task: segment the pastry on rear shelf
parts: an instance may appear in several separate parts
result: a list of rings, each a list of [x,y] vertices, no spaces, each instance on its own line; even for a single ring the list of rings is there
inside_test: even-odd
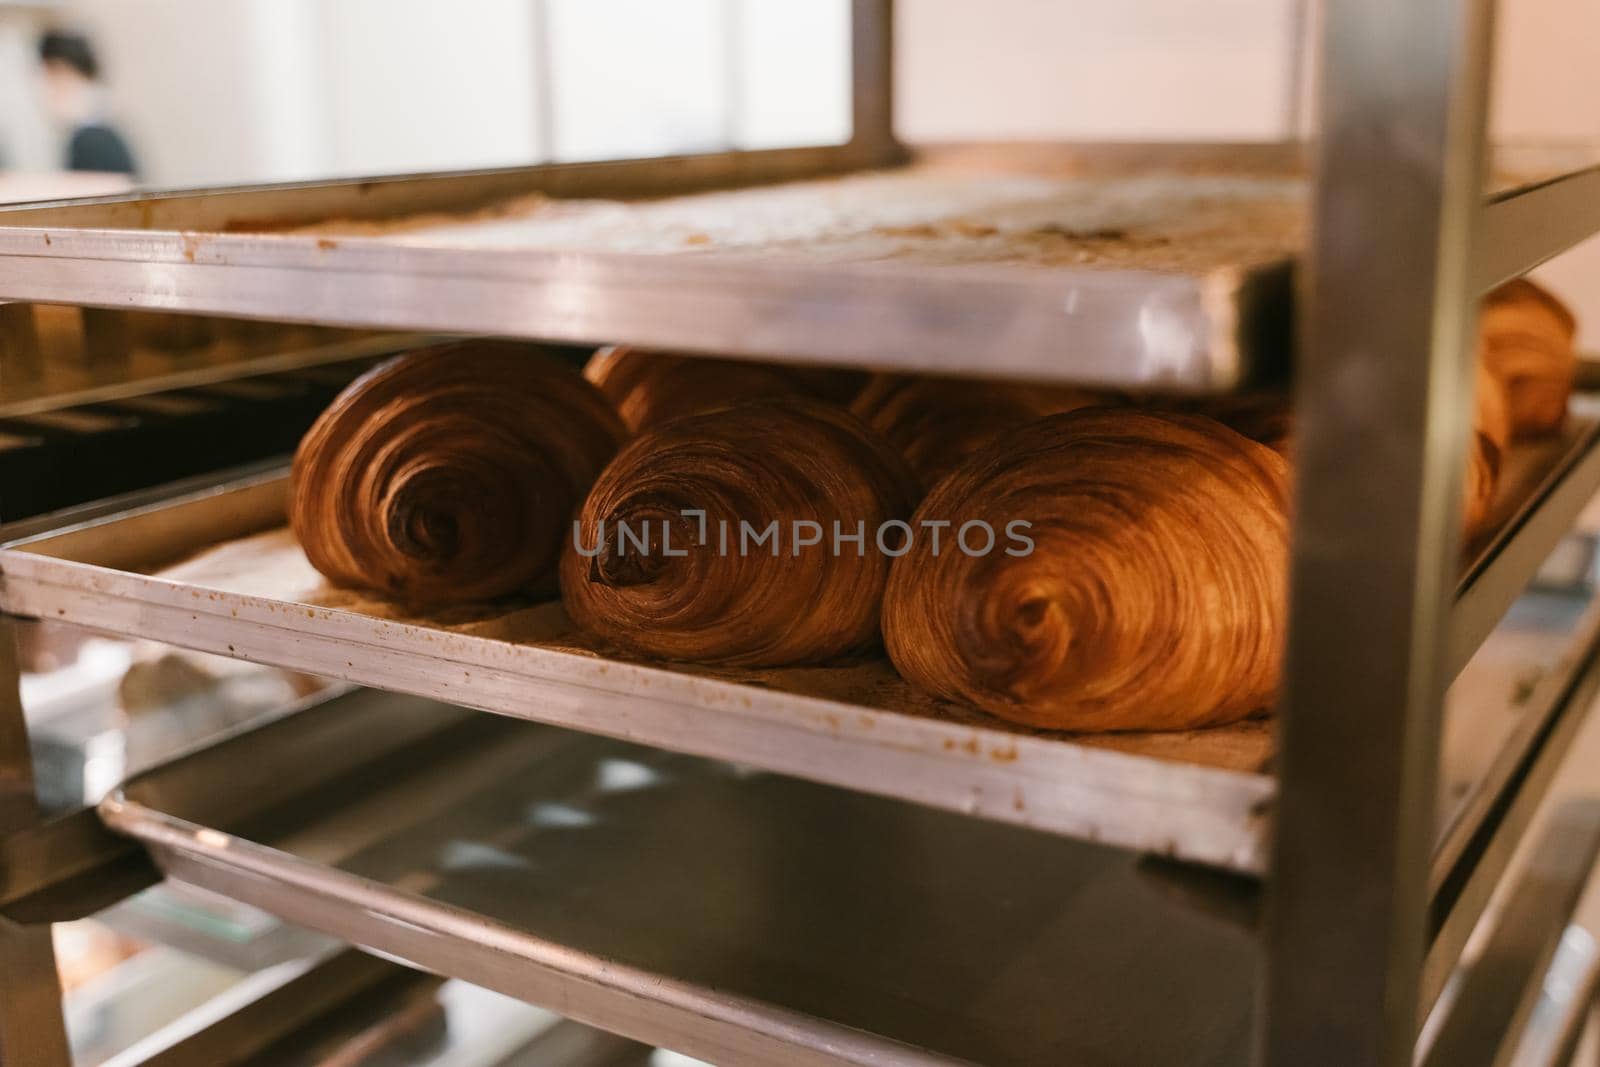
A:
[[[816,400],[760,401],[673,421],[631,443],[605,471],[588,497],[562,563],[562,596],[568,612],[577,625],[633,653],[698,663],[766,667],[822,663],[878,644],[880,603],[891,560],[877,543],[880,526],[908,516],[915,500],[912,477],[887,443],[845,410]],[[891,530],[891,551],[899,546],[898,530]]]
[[[867,375],[860,372],[685,355],[626,346],[616,346],[600,349],[590,360],[583,373],[610,400],[631,430],[642,433],[672,419],[755,400],[813,397],[845,405],[858,392]]]
[[[1044,416],[1111,402],[1106,395],[1068,387],[902,375],[876,374],[852,404],[852,410],[896,447],[927,489],[969,456],[1009,429]]]
[[[925,538],[894,564],[884,603],[884,636],[890,656],[904,678],[938,696],[1031,726],[1075,731],[1176,730],[1230,723],[1267,709],[1277,689],[1286,617],[1289,476],[1284,457],[1207,417],[1120,409],[1084,409],[1035,421],[1004,436],[940,481],[918,509],[916,519],[949,522],[956,533],[972,522],[1027,537],[1032,550],[1008,537],[1003,551],[937,553]]]
[[[1497,288],[1484,299],[1480,319],[1481,358],[1506,392],[1513,434],[1517,438],[1536,437],[1558,431],[1564,421],[1576,371],[1577,358],[1575,346],[1576,320],[1564,304],[1551,293],[1527,279],[1516,279]]]
[[[553,580],[572,517],[592,483],[626,438],[626,430],[608,403],[576,370],[529,344],[469,340],[407,353],[372,370],[346,388],[305,435],[293,460],[290,496],[290,522],[311,564],[337,585],[372,589],[420,607],[469,602],[515,593],[554,592]]]

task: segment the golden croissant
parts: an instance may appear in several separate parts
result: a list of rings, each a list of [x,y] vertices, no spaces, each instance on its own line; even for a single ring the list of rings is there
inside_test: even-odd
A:
[[[610,400],[630,428],[640,433],[671,419],[754,400],[815,397],[845,404],[860,388],[864,373],[820,368],[802,368],[778,364],[688,356],[623,346],[600,349],[590,360],[583,373]]]
[[[704,663],[767,667],[820,663],[878,644],[880,600],[891,562],[876,537],[884,523],[907,518],[915,501],[911,476],[889,446],[847,412],[821,401],[753,402],[672,422],[632,442],[604,472],[587,499],[562,562],[562,598],[575,624],[637,654]]]
[[[602,396],[573,368],[527,344],[470,340],[411,352],[369,371],[340,394],[304,437],[293,460],[290,495],[290,522],[312,566],[337,585],[373,589],[421,607],[475,601],[517,592],[553,591],[551,586],[570,521],[589,486],[625,440],[627,430]]]
[[[1552,294],[1527,279],[1518,279],[1494,289],[1483,301],[1480,319],[1481,358],[1506,392],[1513,435],[1518,438],[1533,437],[1556,432],[1564,421],[1578,363],[1575,347],[1576,320],[1563,303]]]
[[[969,703],[998,717],[1037,727],[1077,731],[1174,730],[1230,723],[1267,708],[1277,689],[1286,619],[1289,475],[1284,457],[1206,417],[1119,409],[1085,409],[1042,419],[1014,431],[949,475],[924,499],[913,522],[983,523],[998,531],[1025,522],[1031,553],[1009,541],[1005,550],[976,555],[947,549],[936,556],[924,538],[894,564],[882,610],[888,654],[905,679],[945,699]]]
[[[903,456],[924,487],[929,488],[965,459],[1010,429],[1040,417],[1110,402],[1106,396],[1079,389],[984,381],[882,374],[874,376],[850,406],[853,411],[888,440]]]

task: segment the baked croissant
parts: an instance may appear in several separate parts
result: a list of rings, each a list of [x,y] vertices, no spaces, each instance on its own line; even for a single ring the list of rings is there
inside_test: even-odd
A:
[[[1013,533],[1012,523],[1027,523],[1031,554],[1009,539],[1004,550],[976,556],[957,550],[934,554],[924,538],[894,564],[882,611],[888,653],[905,679],[945,699],[970,703],[1000,718],[1038,727],[1078,731],[1175,730],[1229,723],[1265,709],[1277,690],[1286,619],[1289,477],[1285,458],[1206,417],[1119,409],[1085,409],[1036,421],[1010,433],[954,471],[927,496],[913,520],[948,520],[956,531],[976,521]]]
[[[605,400],[576,370],[530,345],[495,341],[469,341],[410,352],[369,371],[343,391],[304,436],[292,463],[289,515],[292,527],[312,566],[337,585],[374,589],[419,606],[442,605],[550,589],[571,518],[586,491],[626,438],[626,429]]]
[[[637,654],[712,664],[771,667],[824,662],[878,643],[880,600],[890,565],[875,536],[883,523],[909,516],[914,502],[912,477],[886,444],[846,411],[818,400],[753,403],[679,419],[632,442],[604,472],[586,501],[562,562],[561,587],[568,613],[577,625]],[[844,535],[861,541],[835,541],[836,526]]]
[[[673,418],[705,412],[752,400],[814,397],[847,404],[865,379],[864,373],[820,368],[803,368],[776,364],[689,356],[623,346],[599,349],[585,368],[584,374],[610,400],[632,431],[645,432]]]
[[[1578,363],[1575,347],[1576,320],[1563,303],[1548,291],[1525,279],[1516,279],[1497,288],[1484,299],[1480,317],[1481,358],[1506,391],[1513,434],[1519,439],[1557,432],[1564,421]]]
[[[931,487],[965,459],[1010,429],[1044,416],[1110,402],[1106,396],[1079,389],[986,381],[880,374],[873,377],[851,405],[853,411],[888,440],[900,452],[925,488]]]

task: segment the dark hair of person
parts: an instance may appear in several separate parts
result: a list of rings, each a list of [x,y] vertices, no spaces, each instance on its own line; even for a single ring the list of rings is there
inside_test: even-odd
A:
[[[80,34],[58,31],[50,31],[42,35],[39,44],[39,57],[42,62],[56,61],[66,64],[88,79],[97,80],[99,73],[99,63],[88,38]]]

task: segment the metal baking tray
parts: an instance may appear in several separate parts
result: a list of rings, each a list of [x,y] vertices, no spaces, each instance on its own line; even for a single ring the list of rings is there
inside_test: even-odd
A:
[[[335,325],[510,335],[580,343],[619,343],[941,373],[1055,379],[1119,387],[1221,392],[1281,376],[1288,355],[1290,267],[1303,222],[1300,152],[1293,146],[1171,145],[1023,146],[925,150],[907,166],[883,168],[887,156],[842,147],[600,164],[546,166],[462,175],[114,198],[0,211],[0,299],[216,313]]]
[[[557,603],[501,603],[430,617],[407,616],[383,600],[326,586],[283,525],[286,478],[270,471],[229,485],[12,543],[0,550],[0,610],[124,633],[750,766],[977,816],[1249,873],[1264,870],[1273,781],[1271,721],[1189,732],[1084,736],[1028,730],[922,695],[880,658],[827,669],[723,671],[606,658],[573,631]],[[1461,669],[1600,485],[1600,424],[1577,419],[1563,441],[1514,453],[1505,479],[1504,522],[1463,583],[1454,620]]]
[[[386,355],[427,340],[415,336],[238,321],[194,316],[13,303],[0,305],[0,419],[24,418],[71,407],[126,400],[156,392],[210,386],[247,376],[315,368],[324,364]]]
[[[1292,266],[1305,230],[1305,147],[1297,144],[978,143],[901,149],[887,133],[880,33],[857,12],[857,139],[848,145],[303,184],[107,197],[0,209],[0,300],[44,301],[104,308],[196,312],[328,325],[508,335],[581,344],[629,343],[704,352],[937,373],[1070,381],[1119,388],[1222,392],[1283,379],[1291,346]],[[1496,151],[1491,222],[1508,254],[1546,258],[1560,247],[1530,253],[1518,239],[1541,182],[1597,161],[1594,145],[1505,146]],[[1581,204],[1600,168],[1557,183],[1554,191]],[[1478,281],[1486,289],[1509,275],[1499,260]]]
[[[386,955],[544,1006],[579,1021],[719,1064],[839,1064],[1237,1063],[1249,1041],[1255,948],[1251,931],[1173,891],[1156,870],[1125,853],[817,786],[732,765],[486,716],[456,721],[407,769],[318,777],[319,755],[354,736],[383,736],[451,713],[426,701],[367,692],[294,716],[135,779],[100,808],[110,826],[145,843],[165,872]]]
[[[282,666],[698,755],[727,760],[990,818],[1246,870],[1261,869],[1264,819],[1272,782],[1260,770],[1271,754],[1270,726],[1264,721],[1193,733],[1070,737],[1033,732],[922,696],[880,659],[837,668],[720,673],[603,658],[570,629],[558,603],[502,603],[431,618],[407,618],[387,602],[325,585],[283,525],[286,477],[269,474],[0,549],[0,609]]]

